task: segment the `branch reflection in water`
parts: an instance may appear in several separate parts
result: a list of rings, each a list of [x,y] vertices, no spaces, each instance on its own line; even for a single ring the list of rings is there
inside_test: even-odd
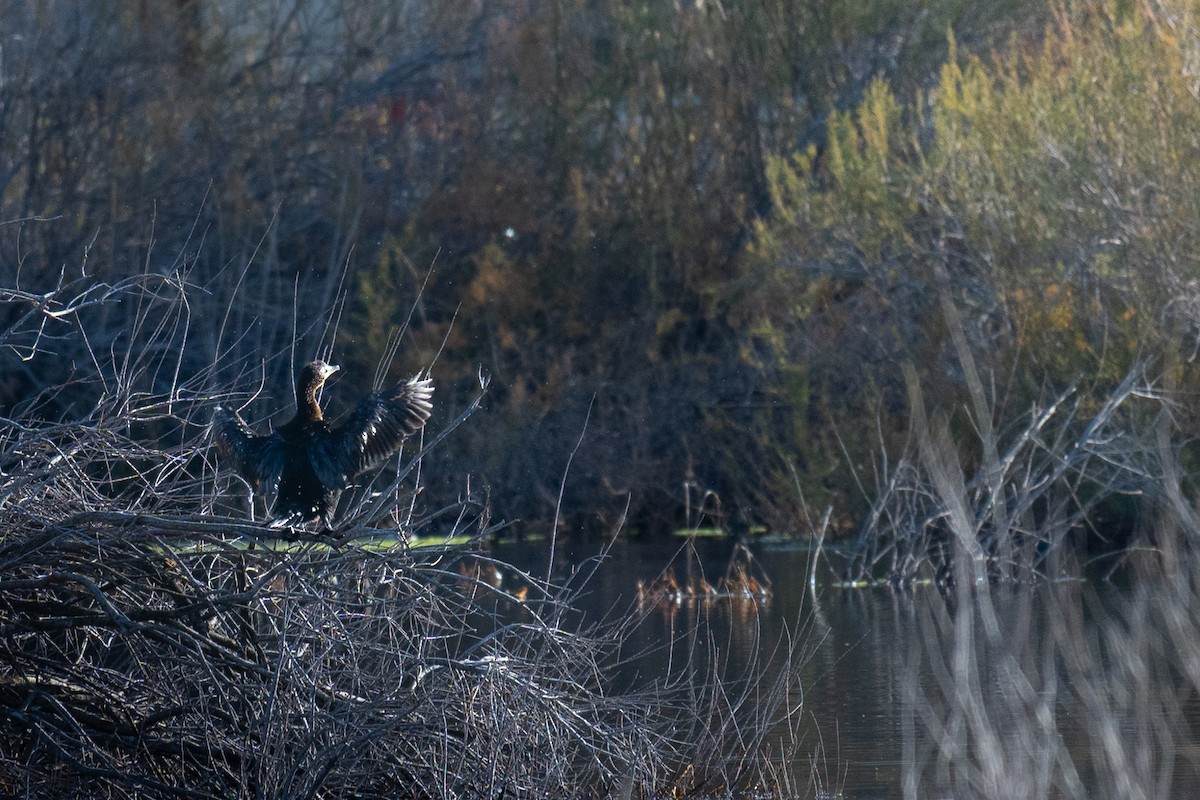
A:
[[[591,577],[584,614],[602,616],[634,604],[652,588],[678,587],[674,595],[660,599],[626,646],[638,654],[621,665],[619,678],[634,687],[678,675],[678,665],[687,663],[697,691],[715,672],[731,685],[760,668],[766,680],[784,668],[785,644],[803,637],[796,665],[803,697],[791,719],[779,722],[773,733],[780,742],[800,736],[792,771],[807,783],[798,795],[845,798],[1154,798],[1183,796],[1200,786],[1200,615],[1200,571],[1185,558],[1150,552],[1135,557],[1114,579],[975,587],[964,593],[943,593],[930,587],[904,591],[830,588],[829,577],[808,591],[809,552],[795,545],[753,543],[750,549],[770,588],[769,599],[719,599],[716,590],[734,551],[731,542],[697,541],[693,560],[672,543],[620,543],[608,550],[608,562]],[[564,551],[563,570],[594,556],[595,548],[579,546]],[[537,545],[504,545],[504,558],[537,559]],[[662,567],[674,558],[674,571]]]

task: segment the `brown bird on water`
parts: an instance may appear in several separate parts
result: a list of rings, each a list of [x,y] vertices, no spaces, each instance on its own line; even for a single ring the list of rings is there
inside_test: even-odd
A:
[[[253,488],[264,492],[276,527],[318,519],[329,528],[340,496],[356,476],[377,466],[399,449],[404,440],[421,429],[432,412],[432,379],[415,376],[388,389],[368,394],[345,421],[334,429],[325,419],[316,393],[339,368],[318,360],[305,365],[296,380],[296,416],[269,435],[256,435],[237,412],[217,407],[213,421],[214,438],[223,455]]]

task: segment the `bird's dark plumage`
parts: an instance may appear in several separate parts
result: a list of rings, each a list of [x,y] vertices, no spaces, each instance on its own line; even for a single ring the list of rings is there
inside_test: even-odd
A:
[[[432,380],[415,377],[392,388],[367,395],[344,422],[334,429],[325,421],[316,393],[338,368],[316,360],[306,365],[298,376],[296,388],[297,411],[295,417],[270,435],[255,435],[238,413],[218,406],[213,421],[214,438],[223,455],[251,485],[265,493],[275,521],[287,524],[318,519],[329,527],[340,495],[356,476],[375,467],[397,451],[404,440],[422,428],[431,413]]]

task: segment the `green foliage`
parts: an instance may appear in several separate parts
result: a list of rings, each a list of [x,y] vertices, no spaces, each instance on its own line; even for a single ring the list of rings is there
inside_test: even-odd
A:
[[[913,362],[948,410],[969,406],[962,353],[952,346],[943,300],[958,307],[972,351],[988,378],[994,406],[1003,423],[1005,403],[1016,412],[1045,385],[1084,384],[1099,397],[1116,383],[1138,356],[1154,356],[1181,382],[1193,386],[1198,376],[1183,356],[1196,332],[1194,287],[1200,278],[1200,163],[1195,158],[1200,109],[1191,68],[1200,38],[1193,10],[1184,4],[1167,8],[1092,6],[1062,16],[1037,45],[1017,41],[991,60],[960,54],[951,34],[948,58],[933,89],[904,104],[881,82],[875,82],[855,109],[831,115],[825,146],[770,160],[767,172],[775,209],[757,228],[747,259],[769,278],[754,300],[775,330],[788,332],[770,342],[783,377],[801,366],[815,374],[847,368],[894,398],[898,363]],[[819,424],[851,430],[861,407],[829,402]],[[821,350],[836,343],[842,352],[859,350],[865,359],[828,358]],[[792,425],[795,449],[807,446],[810,425]]]
[[[420,275],[416,275],[400,241],[389,236],[376,254],[374,264],[361,270],[357,277],[354,312],[351,321],[358,349],[373,355],[385,353],[397,326],[402,324],[415,301],[410,293],[413,286],[419,284]]]

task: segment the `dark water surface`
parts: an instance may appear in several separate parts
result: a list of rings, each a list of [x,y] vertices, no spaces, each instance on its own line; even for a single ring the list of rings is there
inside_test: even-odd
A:
[[[1046,582],[1036,586],[994,587],[959,601],[929,588],[906,591],[833,588],[827,570],[819,570],[815,592],[808,587],[809,552],[796,545],[755,543],[750,549],[774,586],[771,601],[660,604],[629,638],[629,661],[620,667],[620,679],[633,687],[661,678],[712,641],[722,675],[735,682],[765,663],[768,676],[779,672],[780,642],[796,641],[802,697],[789,725],[803,737],[794,766],[808,783],[807,794],[858,800],[911,797],[1200,797],[1200,626],[1190,587],[1185,598],[1162,589],[1148,595],[1102,582]],[[638,581],[652,582],[683,544],[621,542],[611,547],[577,602],[594,620],[624,613],[636,602]],[[579,569],[588,570],[600,546],[559,543],[552,575],[559,583]],[[545,576],[549,546],[540,543],[498,545],[496,557]],[[728,540],[700,540],[694,543],[707,580],[713,583],[723,574],[734,546]],[[685,559],[676,561],[680,579],[686,574]]]

